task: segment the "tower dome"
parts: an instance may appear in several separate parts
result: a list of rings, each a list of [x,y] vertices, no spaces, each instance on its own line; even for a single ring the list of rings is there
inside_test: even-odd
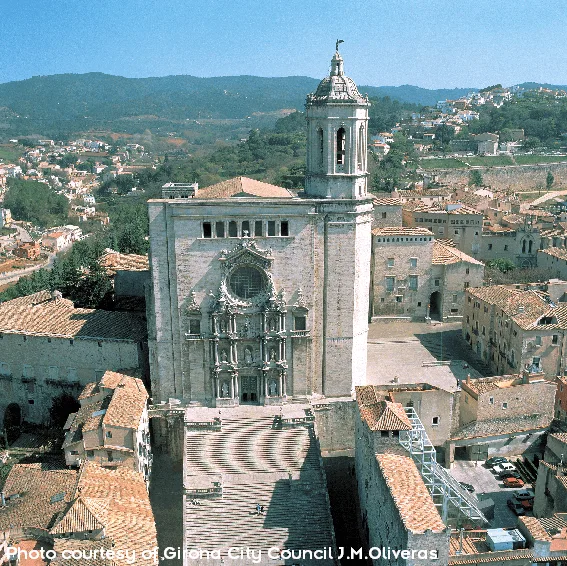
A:
[[[359,103],[368,103],[368,96],[362,96],[353,80],[344,74],[343,60],[339,52],[336,51],[331,61],[331,68],[329,76],[325,77],[319,84],[315,92],[308,96],[308,103],[312,104],[334,102]]]

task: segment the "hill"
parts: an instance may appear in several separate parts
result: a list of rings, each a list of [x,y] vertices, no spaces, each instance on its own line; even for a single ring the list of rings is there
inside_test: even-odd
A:
[[[120,131],[137,131],[172,128],[170,123],[204,119],[244,119],[253,114],[267,114],[284,109],[303,109],[306,94],[315,90],[320,80],[308,77],[274,77],[237,76],[202,78],[184,75],[135,79],[98,73],[39,76],[24,80],[0,84],[0,135],[61,134],[107,128],[110,122]],[[439,99],[459,97],[473,89],[452,89],[430,90],[407,85],[396,87],[361,86],[360,90],[374,97],[388,96],[396,100],[424,105],[433,104]]]

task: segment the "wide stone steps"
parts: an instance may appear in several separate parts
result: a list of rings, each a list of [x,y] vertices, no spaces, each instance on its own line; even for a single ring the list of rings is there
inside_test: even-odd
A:
[[[186,505],[186,546],[190,548],[199,547],[210,551],[238,546],[263,550],[275,546],[282,548],[323,548],[328,545],[332,539],[331,525],[322,482],[294,480],[290,484],[288,480],[283,479],[273,483],[262,484],[256,483],[248,483],[224,486],[222,499],[200,500],[200,505],[193,505],[190,501]],[[256,502],[264,506],[264,514],[258,515],[256,511]],[[202,530],[205,525],[214,525],[214,529]]]
[[[273,429],[273,418],[262,418],[223,421],[221,432],[206,431],[186,432],[186,475],[209,474],[264,473],[295,471],[308,468],[312,469],[320,467],[312,429],[304,427],[298,427],[287,429]]]

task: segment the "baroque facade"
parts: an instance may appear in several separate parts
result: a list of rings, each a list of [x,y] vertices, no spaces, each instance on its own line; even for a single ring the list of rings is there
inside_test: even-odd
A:
[[[283,188],[244,178],[232,179],[207,188],[173,195],[171,187],[163,198],[149,201],[152,285],[148,318],[153,402],[165,402],[172,399],[209,406],[223,407],[244,404],[276,404],[321,395],[337,398],[351,395],[354,387],[365,383],[371,252],[372,199],[367,193],[366,150],[369,100],[359,93],[353,81],[344,75],[342,58],[337,50],[331,62],[331,72],[306,99],[308,142],[306,190],[297,194]]]

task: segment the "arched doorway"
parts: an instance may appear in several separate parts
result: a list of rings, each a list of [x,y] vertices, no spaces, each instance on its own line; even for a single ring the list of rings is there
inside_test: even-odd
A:
[[[441,293],[438,291],[436,291],[431,294],[429,302],[429,315],[431,319],[441,320]]]
[[[21,429],[22,415],[20,406],[16,403],[10,403],[6,409],[3,421],[3,428],[7,435],[8,442],[11,443],[15,441],[21,434]]]

